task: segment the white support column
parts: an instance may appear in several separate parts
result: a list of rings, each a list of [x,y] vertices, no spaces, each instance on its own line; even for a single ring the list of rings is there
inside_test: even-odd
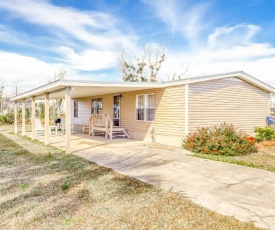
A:
[[[17,134],[18,134],[18,112],[17,101],[14,101],[14,133]]]
[[[45,93],[45,145],[49,145],[49,93]]]
[[[65,132],[66,144],[66,153],[69,154],[71,153],[71,98],[70,94],[71,88],[69,87],[67,87],[65,93],[65,106],[66,110],[65,115],[65,128],[66,134]]]
[[[32,132],[32,140],[36,139],[35,138],[35,96],[32,96],[31,111],[31,116]]]
[[[185,135],[188,135],[189,131],[189,84],[185,84]]]
[[[22,99],[22,136],[24,136],[26,131],[26,108],[25,99]]]
[[[106,113],[104,117],[105,119],[105,137],[107,140],[108,136],[108,120],[107,115]]]

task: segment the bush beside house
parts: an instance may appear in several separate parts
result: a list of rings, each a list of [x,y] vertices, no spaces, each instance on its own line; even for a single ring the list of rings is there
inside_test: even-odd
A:
[[[272,128],[268,126],[267,126],[263,128],[261,127],[255,127],[255,138],[257,142],[266,141],[264,140],[270,141],[274,139],[275,139],[275,129]]]
[[[195,153],[207,154],[218,155],[226,155],[231,156],[242,155],[246,155],[257,151],[255,144],[255,138],[251,137],[246,133],[238,130],[231,124],[222,123],[221,125],[199,128],[195,131],[189,134],[183,141],[183,147],[186,149],[191,151]]]

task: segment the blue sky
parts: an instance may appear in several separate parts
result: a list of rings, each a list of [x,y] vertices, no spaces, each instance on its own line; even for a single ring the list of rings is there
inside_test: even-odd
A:
[[[16,85],[22,91],[47,83],[60,68],[67,68],[67,78],[76,79],[105,80],[121,80],[121,76],[117,70],[116,53],[119,47],[134,53],[140,52],[141,43],[149,43],[153,46],[165,39],[169,40],[167,51],[166,60],[159,75],[162,80],[175,73],[179,74],[187,70],[187,77],[233,71],[242,70],[264,81],[275,81],[275,0],[233,0],[229,1],[153,0],[117,0],[88,0],[84,1],[70,0],[0,0],[0,77],[6,78],[6,84],[9,90],[13,91]]]

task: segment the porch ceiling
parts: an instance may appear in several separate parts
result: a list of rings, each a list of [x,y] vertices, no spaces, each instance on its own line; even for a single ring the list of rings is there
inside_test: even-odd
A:
[[[49,93],[49,99],[61,99],[65,98],[65,88],[70,86],[71,90],[71,99],[81,98],[100,95],[111,94],[121,94],[119,93],[148,89],[165,87],[164,83],[147,83],[149,82],[143,83],[110,83],[106,82],[102,83],[98,82],[70,81],[62,80],[60,81],[53,82],[43,86],[24,93],[12,98],[12,101],[19,101],[23,99],[28,99],[34,96],[36,100],[45,100],[45,93]]]
[[[71,97],[72,99],[88,97],[100,95],[111,94],[120,94],[120,93],[147,89],[153,87],[134,87],[136,88],[130,87],[107,87],[89,86],[75,86],[71,88]],[[61,90],[59,90],[51,92],[50,91],[49,97],[50,95],[50,99],[61,99],[65,98],[65,89]],[[42,99],[44,99],[45,95],[41,95],[36,97],[37,100]]]

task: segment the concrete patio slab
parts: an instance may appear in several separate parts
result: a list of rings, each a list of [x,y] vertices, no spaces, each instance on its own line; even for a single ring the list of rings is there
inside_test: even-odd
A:
[[[255,225],[269,229],[275,229],[275,173],[267,171],[218,162],[197,158],[187,155],[187,151],[176,148],[171,149],[167,148],[157,147],[152,145],[146,146],[144,142],[123,139],[107,140],[102,137],[94,137],[92,138],[87,135],[80,134],[72,136],[72,149],[74,154],[82,157],[88,160],[113,169],[121,173],[149,183],[162,188],[168,191],[179,192],[194,202],[219,213],[231,216],[243,221],[252,221]],[[60,148],[64,148],[65,144],[62,137],[52,137],[51,144]]]

